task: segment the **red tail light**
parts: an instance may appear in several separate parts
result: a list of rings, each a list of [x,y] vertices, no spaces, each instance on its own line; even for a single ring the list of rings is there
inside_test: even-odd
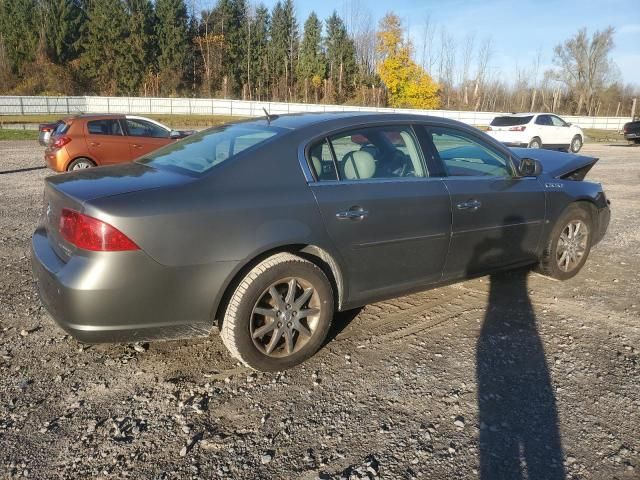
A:
[[[61,137],[56,137],[53,143],[53,147],[57,148],[61,148],[71,142],[71,138],[67,136],[59,136]]]
[[[120,251],[139,250],[139,248],[134,242],[121,232],[114,227],[102,221],[70,209],[63,209],[60,219],[59,228],[61,236],[66,240],[77,247],[82,249],[94,251]]]
[[[509,131],[525,131],[526,127],[527,126],[517,126],[509,128]]]

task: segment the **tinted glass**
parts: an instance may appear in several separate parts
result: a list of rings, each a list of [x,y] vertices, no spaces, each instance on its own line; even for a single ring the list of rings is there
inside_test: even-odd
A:
[[[265,127],[247,126],[243,124],[232,124],[204,131],[181,140],[168,146],[155,151],[150,155],[137,161],[140,163],[147,164],[157,168],[181,169],[196,173],[202,173],[248,149],[255,147],[268,140],[286,131],[275,127]]]
[[[452,129],[438,128],[431,128],[430,132],[433,143],[442,161],[448,176],[487,176],[502,177],[511,176],[511,169],[509,159],[483,142],[464,132]]]
[[[127,119],[126,122],[128,135],[133,136],[141,137],[164,138],[168,138],[170,132],[167,130],[153,123],[137,119]]]
[[[385,178],[426,177],[427,173],[424,167],[419,151],[418,144],[414,137],[411,127],[405,126],[383,126],[355,130],[336,135],[330,138],[336,157],[341,179],[346,180],[362,180],[372,178],[380,179]]]
[[[502,116],[500,117],[496,117],[491,121],[490,125],[493,126],[501,127],[525,125],[529,123],[534,116]]]
[[[71,125],[70,123],[60,122],[58,122],[55,129],[52,133],[52,136],[65,134],[69,129]]]
[[[112,119],[106,119],[102,120],[98,120],[90,121],[87,124],[88,130],[90,134],[105,135],[122,135],[122,131],[121,126],[118,120]]]
[[[310,164],[318,181],[329,180],[337,180],[337,176],[329,144],[326,139],[311,147],[309,151],[309,156]]]
[[[535,123],[538,125],[547,126],[551,126],[553,125],[551,120],[549,116],[547,115],[539,115],[536,119]]]

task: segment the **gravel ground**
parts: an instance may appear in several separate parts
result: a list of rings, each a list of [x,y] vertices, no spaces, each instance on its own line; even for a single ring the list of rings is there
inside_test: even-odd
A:
[[[0,477],[65,478],[322,478],[449,478],[640,479],[640,213],[640,147],[586,145],[583,152],[602,158],[588,177],[602,182],[612,202],[613,216],[607,237],[593,251],[585,268],[575,279],[562,283],[524,272],[484,278],[368,306],[336,317],[333,340],[305,365],[281,374],[256,374],[231,361],[217,335],[204,340],[153,343],[149,345],[82,345],[63,333],[41,307],[33,288],[28,258],[28,241],[41,210],[42,180],[49,172],[40,168],[42,150],[29,141],[0,142],[0,173],[0,184]]]

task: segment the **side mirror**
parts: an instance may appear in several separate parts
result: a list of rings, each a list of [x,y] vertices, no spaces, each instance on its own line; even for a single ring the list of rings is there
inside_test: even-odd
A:
[[[529,158],[525,158],[520,161],[519,167],[519,172],[520,176],[525,177],[535,177],[539,176],[542,172],[542,166],[540,162],[536,160]]]
[[[178,139],[182,137],[182,132],[174,130],[172,130],[169,135],[169,138],[174,139]]]

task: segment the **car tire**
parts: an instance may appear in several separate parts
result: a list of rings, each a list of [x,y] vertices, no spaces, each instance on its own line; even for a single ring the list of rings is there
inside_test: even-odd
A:
[[[542,143],[539,137],[533,137],[529,143],[527,148],[537,149],[542,148]]]
[[[579,135],[575,135],[572,140],[570,146],[570,151],[573,153],[578,153],[581,149],[583,145],[583,143],[582,139]]]
[[[87,158],[82,157],[76,159],[69,164],[66,171],[80,170],[81,169],[92,168],[96,166],[94,162]]]
[[[569,206],[557,221],[542,254],[538,270],[543,274],[559,280],[567,280],[573,277],[579,272],[586,261],[590,252],[594,231],[592,216],[588,206],[578,203]]]
[[[290,253],[279,253],[262,261],[250,270],[238,284],[229,300],[221,327],[221,337],[230,354],[250,368],[261,371],[282,371],[301,363],[316,353],[326,340],[334,313],[334,296],[331,284],[323,270],[313,263]]]

